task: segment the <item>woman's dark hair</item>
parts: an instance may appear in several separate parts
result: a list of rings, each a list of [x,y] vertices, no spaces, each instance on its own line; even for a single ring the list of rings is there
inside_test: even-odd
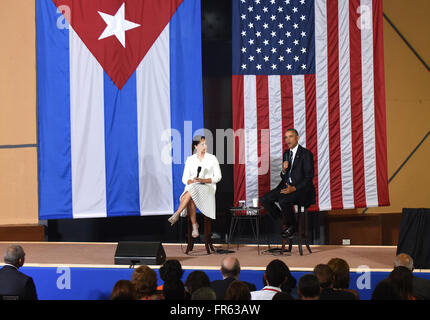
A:
[[[327,263],[330,268],[333,272],[334,281],[333,282],[333,288],[342,289],[347,289],[349,288],[350,276],[350,269],[348,263],[344,260],[340,258],[333,258]]]
[[[390,273],[389,278],[397,289],[399,293],[402,300],[409,300],[413,295],[413,276],[412,271],[405,267],[401,266],[393,268],[395,269]]]
[[[282,282],[281,289],[284,293],[285,292],[291,293],[292,289],[293,289],[296,287],[297,281],[292,275],[287,265],[285,265],[286,271],[286,280],[283,284]]]
[[[193,292],[202,287],[210,287],[210,282],[209,278],[206,273],[202,271],[197,270],[192,272],[188,275],[188,276],[184,284],[187,289],[188,292],[192,295]]]
[[[196,146],[203,140],[205,140],[205,136],[195,135],[197,136],[194,136],[192,143],[192,155],[194,152],[195,146]]]
[[[179,261],[175,259],[171,259],[173,260],[168,260],[161,266],[159,270],[160,278],[165,282],[168,280],[178,279],[180,280],[184,272],[181,265]]]
[[[225,300],[251,300],[251,294],[248,286],[245,282],[236,280],[234,280],[229,286],[225,294]]]
[[[131,281],[127,280],[121,280],[117,281],[113,288],[110,299],[113,300],[136,300],[137,296],[135,288]]]

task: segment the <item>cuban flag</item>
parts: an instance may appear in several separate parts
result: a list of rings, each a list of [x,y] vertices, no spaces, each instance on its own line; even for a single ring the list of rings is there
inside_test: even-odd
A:
[[[184,161],[190,153],[193,132],[203,127],[202,71],[201,66],[201,23],[200,0],[37,0],[36,5],[38,134],[39,219],[84,218],[172,214],[184,187],[181,181]]]

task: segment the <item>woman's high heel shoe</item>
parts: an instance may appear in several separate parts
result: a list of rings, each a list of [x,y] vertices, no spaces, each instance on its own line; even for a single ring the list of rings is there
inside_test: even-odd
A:
[[[171,223],[171,227],[172,226],[179,220],[180,214],[179,212],[174,214],[167,220]]]
[[[193,238],[197,238],[199,236],[199,232],[198,230],[199,226],[196,222],[196,224],[193,224],[192,227],[192,234],[191,234]]]

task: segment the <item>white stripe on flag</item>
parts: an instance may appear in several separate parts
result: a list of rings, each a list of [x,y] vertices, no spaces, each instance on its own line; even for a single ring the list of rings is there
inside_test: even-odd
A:
[[[148,52],[136,70],[137,98],[139,167],[139,187],[141,215],[166,214],[173,212],[173,198],[168,196],[173,188],[171,163],[167,163],[161,158],[163,150],[166,146],[161,138],[164,132],[171,128],[170,99],[170,89],[169,28],[168,24]],[[157,101],[156,106],[153,101]]]
[[[361,54],[362,60],[362,90],[363,112],[363,140],[364,162],[365,194],[366,192],[366,205],[369,207],[378,206],[377,184],[376,177],[376,160],[375,137],[375,121],[374,117],[375,107],[374,103],[373,52],[373,29],[372,0],[361,0],[361,36],[362,50]]]
[[[105,164],[105,142],[104,119],[104,81],[103,69],[71,27],[69,32],[70,46],[70,104],[71,134],[71,155],[73,214],[73,218],[83,218],[106,217],[106,187]]]
[[[349,45],[350,41],[349,36],[349,0],[338,1],[339,50],[339,85],[340,119],[340,133],[341,161],[342,193],[343,209],[354,208],[353,166],[352,153],[351,118],[350,82],[350,50]]]
[[[246,183],[246,198],[247,204],[252,202],[252,198],[258,198],[258,143],[257,120],[256,82],[256,76],[252,75],[244,75],[244,120],[245,142],[245,161],[246,173],[245,177]]]
[[[319,197],[318,202],[319,208],[323,211],[331,209],[330,178],[330,163],[329,140],[328,104],[328,78],[327,74],[328,70],[327,53],[327,22],[326,1],[315,1],[315,43],[316,75],[316,94],[317,128],[318,154],[318,193]]]
[[[293,98],[294,128],[298,131],[300,138],[299,143],[306,149],[306,109],[305,88],[304,75],[293,75],[292,78],[292,84]]]
[[[272,76],[268,76],[269,106],[269,118],[270,140],[270,181],[271,189],[273,189],[279,184],[280,178],[279,174],[282,166],[282,148],[283,144],[282,127],[281,84],[280,75],[274,75]]]

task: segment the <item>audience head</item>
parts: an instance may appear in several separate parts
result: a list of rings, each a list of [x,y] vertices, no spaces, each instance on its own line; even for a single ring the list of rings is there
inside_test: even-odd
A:
[[[342,289],[348,289],[350,280],[350,269],[348,264],[345,260],[338,258],[333,258],[328,262],[328,266],[329,266],[333,273],[333,288]]]
[[[120,280],[116,282],[112,291],[110,299],[113,300],[136,300],[137,296],[135,288],[131,281],[127,280]]]
[[[408,268],[409,270],[413,271],[414,267],[413,262],[412,256],[411,258],[408,254],[402,253],[398,255],[397,255],[394,260],[394,267],[398,267],[401,266]]]
[[[286,277],[286,278],[285,282],[281,284],[281,290],[289,293],[296,287],[297,281],[292,275],[287,265],[285,265]]]
[[[19,245],[13,244],[15,245],[10,245],[6,250],[5,254],[4,255],[4,263],[12,265],[18,268],[22,267],[24,265],[25,257],[25,253],[22,247]]]
[[[186,291],[191,295],[198,289],[204,287],[210,287],[210,281],[208,277],[205,272],[197,270],[192,272],[188,275],[188,276],[185,282]]]
[[[143,297],[148,296],[155,294],[157,287],[157,278],[156,274],[154,270],[147,266],[140,266],[134,270],[132,277],[132,282],[136,289],[137,295],[139,299]]]
[[[294,299],[291,295],[290,293],[286,292],[280,292],[276,293],[273,297],[272,300],[294,300]]]
[[[372,300],[400,300],[401,298],[399,292],[396,287],[391,280],[392,279],[386,278],[388,279],[381,280],[376,286],[372,294],[371,299]]]
[[[314,275],[318,278],[321,289],[331,288],[333,283],[333,272],[330,267],[326,264],[319,264],[317,265],[316,265],[313,271]]]
[[[274,260],[273,260],[267,265],[266,270],[264,276],[265,281],[268,286],[279,287],[286,281],[288,267],[286,265],[283,261],[276,259]]]
[[[183,270],[181,265],[179,261],[175,259],[171,260],[167,260],[160,268],[159,271],[160,277],[164,282],[168,280],[169,279],[181,279],[184,271]]]
[[[315,275],[311,274],[307,274],[302,276],[299,280],[298,285],[298,292],[302,300],[317,300],[319,299],[320,291],[320,286],[318,278]]]
[[[230,256],[226,256],[222,261],[221,263],[221,267],[220,271],[224,278],[233,278],[238,279],[238,278],[240,271],[240,265],[239,260],[235,257]]]
[[[163,294],[165,299],[168,300],[184,300],[185,298],[185,289],[184,285],[181,280],[177,279],[171,279],[169,278],[164,282],[163,287]]]
[[[251,294],[248,286],[245,282],[236,280],[229,285],[225,295],[225,300],[251,300]]]
[[[393,268],[395,269],[390,273],[389,278],[397,289],[399,293],[402,300],[409,300],[413,298],[413,276],[412,271],[405,267],[401,266]]]
[[[212,288],[208,287],[201,287],[193,292],[191,296],[191,300],[216,300],[216,294]]]

